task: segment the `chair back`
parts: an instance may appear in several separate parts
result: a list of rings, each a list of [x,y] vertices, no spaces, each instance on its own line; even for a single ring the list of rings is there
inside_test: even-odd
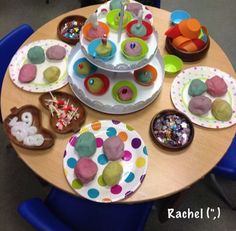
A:
[[[32,28],[28,25],[27,24],[23,24],[13,30],[0,40],[0,58],[1,62],[0,69],[0,93],[4,76],[8,66],[12,58],[18,49],[29,36],[34,32]]]
[[[236,180],[236,133],[230,146],[225,154],[218,164],[217,164],[213,170],[213,173],[226,177],[233,180]]]
[[[87,200],[77,197],[68,194],[58,189],[53,188],[48,197],[45,203],[49,208],[57,217],[74,230],[89,231],[97,231],[95,230],[104,231],[143,231],[144,227],[153,203],[151,202],[147,202],[136,204],[129,204],[99,203]]]

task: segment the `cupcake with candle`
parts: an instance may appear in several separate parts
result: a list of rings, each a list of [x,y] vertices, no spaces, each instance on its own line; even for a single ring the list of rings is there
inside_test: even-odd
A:
[[[97,46],[95,50],[96,50],[96,54],[99,56],[104,57],[110,56],[112,52],[112,46],[110,42],[108,40],[107,42],[107,37],[105,34],[101,40],[101,43]]]

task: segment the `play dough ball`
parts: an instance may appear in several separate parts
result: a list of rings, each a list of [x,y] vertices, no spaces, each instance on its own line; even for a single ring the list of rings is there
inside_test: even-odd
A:
[[[105,154],[106,155],[108,160],[114,161],[119,159],[123,156],[124,148],[124,143],[120,138],[119,136],[112,136],[105,140],[103,144],[103,150]]]
[[[50,66],[52,67],[48,67],[45,71],[44,69],[43,75],[45,80],[46,80],[50,83],[52,83],[58,80],[58,79],[60,75],[60,70],[59,68],[55,66]]]
[[[63,47],[59,45],[56,45],[49,47],[46,52],[46,55],[48,59],[55,60],[61,60],[65,57],[66,53],[66,49]]]
[[[196,97],[192,97],[189,103],[188,108],[191,113],[197,115],[202,115],[208,113],[211,108],[212,104],[211,101],[208,97],[204,96],[194,96]]]
[[[77,178],[83,183],[87,183],[94,179],[97,173],[98,169],[98,168],[95,162],[89,158],[87,157],[81,157],[78,161],[74,169],[74,172]]]
[[[142,51],[141,45],[137,42],[132,42],[130,41],[125,44],[124,52],[129,56],[137,56],[141,54],[141,49]]]
[[[215,97],[219,97],[225,95],[225,94],[227,91],[227,85],[224,80],[225,79],[218,77],[220,76],[216,76],[212,77],[213,78],[207,80],[206,83],[207,87],[208,87],[207,91],[211,96]]]
[[[86,156],[87,157],[92,156],[96,151],[96,139],[93,133],[89,132],[85,132],[80,135],[76,143],[75,148],[75,149],[78,153],[80,157]]]
[[[91,71],[91,64],[87,61],[86,61],[79,63],[77,66],[77,68],[78,74],[83,75],[88,75]]]
[[[24,64],[21,68],[19,73],[19,77],[18,78],[21,83],[27,83],[33,81],[35,78],[37,73],[37,69],[35,64]]]
[[[142,5],[138,3],[134,2],[130,3],[127,5],[127,6],[126,10],[130,12],[136,16],[138,16],[139,11],[142,10]]]
[[[99,94],[102,90],[104,87],[104,82],[102,81],[103,80],[97,77],[94,77],[89,79],[87,87],[88,87],[88,91],[93,94]]]
[[[120,9],[121,8],[121,4],[122,0],[111,0],[110,5],[110,9],[112,10],[116,9]]]
[[[111,186],[118,184],[121,178],[123,172],[123,168],[119,161],[112,161],[111,163],[110,161],[104,169],[102,175],[103,179],[106,184],[106,185]]]
[[[30,48],[27,54],[27,57],[32,64],[40,64],[44,62],[45,60],[45,56],[43,48],[39,46],[35,46],[31,48]]]
[[[105,29],[100,26],[99,26],[96,28],[91,27],[88,32],[88,34],[87,34],[91,41],[92,40],[93,40],[97,38],[102,38],[106,33]]]
[[[139,24],[133,24],[131,27],[131,33],[136,36],[141,37],[147,34],[147,30],[145,26],[143,24],[137,25]]]
[[[201,95],[205,92],[207,91],[207,85],[202,81],[198,79],[193,79],[195,80],[192,80],[188,90],[188,94],[191,96],[197,96]]]
[[[226,101],[222,99],[215,99],[212,104],[212,109],[211,111],[213,115],[217,120],[224,121],[229,121],[232,116],[232,109],[229,103]]]
[[[124,101],[128,101],[132,99],[133,97],[133,92],[131,88],[127,86],[122,86],[124,87],[119,88],[118,92],[118,96],[120,100]]]
[[[96,48],[96,52],[98,56],[100,56],[105,57],[110,55],[112,51],[112,47],[110,43],[108,42],[106,45],[102,44],[98,45]]]

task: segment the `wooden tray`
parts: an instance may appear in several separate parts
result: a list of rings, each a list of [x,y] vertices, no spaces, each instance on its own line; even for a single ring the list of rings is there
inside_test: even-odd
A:
[[[73,104],[74,106],[79,108],[78,110],[79,114],[80,114],[78,119],[76,120],[72,120],[72,122],[62,130],[59,130],[56,125],[57,121],[56,113],[53,117],[51,114],[45,100],[53,99],[52,98],[50,93],[46,93],[42,94],[39,98],[39,100],[43,107],[47,109],[51,116],[50,120],[50,124],[52,128],[56,133],[63,134],[71,132],[75,133],[76,132],[80,130],[81,126],[84,122],[86,117],[86,115],[84,107],[80,101],[74,96],[64,92],[60,92],[54,91],[56,92],[52,92],[52,95],[59,99],[62,99],[66,101],[69,100],[70,104]]]
[[[55,139],[54,140],[54,135],[48,130],[42,127],[41,123],[42,119],[41,112],[38,108],[32,105],[25,105],[19,108],[19,109],[15,107],[11,109],[11,114],[7,116],[3,123],[4,129],[10,141],[19,146],[23,148],[35,150],[46,149],[50,148],[54,143]],[[44,139],[44,143],[40,146],[28,146],[17,140],[11,133],[11,126],[10,128],[9,123],[14,117],[18,117],[18,121],[21,117],[21,115],[25,112],[29,112],[31,113],[33,118],[32,125],[36,127],[37,129],[37,133],[43,135]]]

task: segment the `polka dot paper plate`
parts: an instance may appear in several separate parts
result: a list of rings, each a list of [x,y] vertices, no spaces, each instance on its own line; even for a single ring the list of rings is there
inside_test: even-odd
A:
[[[21,48],[17,52],[13,57],[9,66],[10,77],[14,84],[18,87],[26,91],[33,92],[47,92],[59,89],[68,83],[67,64],[68,60],[68,56],[71,50],[71,47],[65,43],[58,40],[40,40],[31,43]],[[32,82],[28,83],[21,83],[18,79],[19,72],[21,68],[24,64],[29,63],[27,58],[27,54],[29,49],[35,46],[41,46],[46,54],[46,49],[54,45],[59,45],[65,48],[67,53],[64,59],[59,61],[53,60],[48,60],[45,53],[45,61],[41,64],[36,64],[37,69],[37,73],[36,77]],[[57,66],[60,70],[60,75],[57,81],[52,83],[48,83],[43,77],[43,71],[50,66]]]
[[[204,66],[191,67],[193,68],[186,69],[177,75],[172,84],[171,91],[171,98],[174,105],[178,110],[186,114],[190,118],[192,122],[203,127],[212,128],[224,128],[232,126],[236,123],[236,81],[233,77],[226,73],[218,69]],[[228,87],[227,93],[223,96],[217,98],[221,98],[225,100],[232,106],[233,112],[231,119],[228,121],[222,121],[216,120],[213,116],[211,112],[209,112],[205,115],[201,116],[197,116],[191,113],[188,109],[188,105],[191,98],[188,94],[188,89],[190,84],[193,79],[198,79],[204,82],[208,79],[212,77],[216,75],[224,79]],[[208,97],[213,101],[215,98],[211,96],[206,92],[203,95]]]
[[[64,170],[67,180],[72,188],[81,196],[97,202],[114,202],[125,198],[133,193],[140,185],[144,179],[146,174],[148,157],[147,154],[147,149],[141,137],[134,129],[127,125],[118,121],[102,120],[87,125],[81,129],[79,133],[71,137],[66,147],[63,162]],[[98,171],[94,180],[84,185],[75,177],[74,168],[79,158],[77,153],[74,148],[76,142],[79,135],[86,131],[92,132],[96,138],[97,149],[95,154],[91,157],[98,167]],[[120,162],[122,164],[123,170],[122,177],[118,185],[113,186],[106,186],[103,180],[102,175],[103,170],[107,164],[108,161],[103,151],[103,143],[106,139],[116,135],[117,135],[124,141],[124,154]]]

